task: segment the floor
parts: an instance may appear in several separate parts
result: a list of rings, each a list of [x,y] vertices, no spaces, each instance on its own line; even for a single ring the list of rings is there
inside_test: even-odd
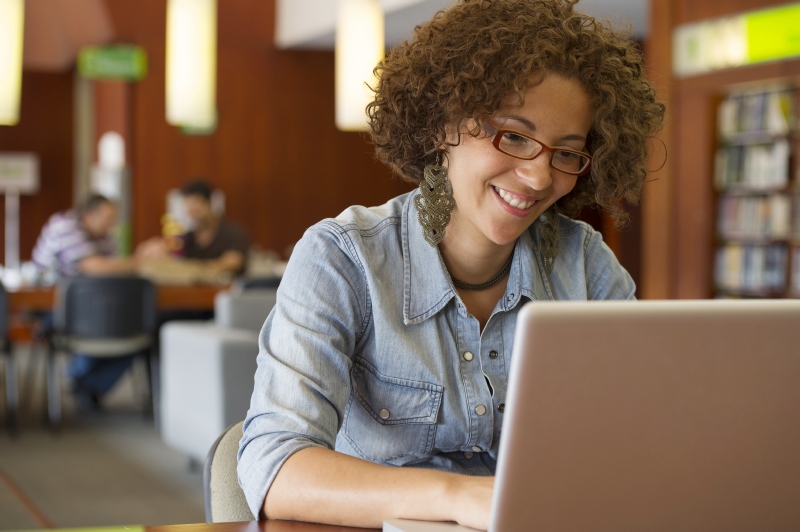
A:
[[[202,474],[198,467],[192,467],[183,455],[167,447],[154,429],[152,417],[142,413],[144,369],[139,366],[123,378],[103,403],[102,412],[94,414],[77,413],[68,394],[64,393],[65,420],[61,432],[53,435],[44,425],[44,377],[41,356],[31,355],[30,346],[22,345],[15,350],[21,386],[20,428],[16,437],[0,431],[0,530],[190,523],[204,522]]]

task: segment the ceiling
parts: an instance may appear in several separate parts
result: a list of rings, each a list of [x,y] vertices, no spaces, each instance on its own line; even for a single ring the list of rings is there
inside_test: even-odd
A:
[[[277,0],[277,8],[275,42],[279,48],[323,49],[333,49],[335,41],[336,2],[332,0]],[[429,19],[437,11],[450,5],[454,0],[380,0],[385,13],[386,47],[392,47],[409,37],[416,25]],[[575,8],[600,19],[609,20],[614,28],[624,30],[630,29],[632,36],[643,40],[647,34],[649,0],[581,0]]]

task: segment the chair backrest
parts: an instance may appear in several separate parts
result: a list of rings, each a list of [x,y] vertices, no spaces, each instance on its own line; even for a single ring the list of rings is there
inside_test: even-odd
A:
[[[210,523],[252,521],[254,517],[249,509],[244,493],[238,483],[237,470],[237,455],[240,441],[243,435],[243,420],[227,428],[213,445],[209,452],[204,465],[204,488],[206,521]]]
[[[259,332],[276,302],[277,289],[255,289],[239,293],[228,291],[219,292],[215,298],[215,324],[221,327],[243,329]]]
[[[123,338],[152,333],[156,323],[156,297],[154,285],[148,280],[137,277],[80,277],[70,280],[59,286],[54,319],[56,331],[62,334],[87,338]]]

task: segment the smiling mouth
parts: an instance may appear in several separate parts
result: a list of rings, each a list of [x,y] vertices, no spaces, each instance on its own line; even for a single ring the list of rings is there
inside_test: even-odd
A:
[[[509,192],[495,186],[492,187],[501,199],[510,206],[520,210],[526,210],[532,207],[538,200],[527,200],[529,201],[522,200],[517,196]]]

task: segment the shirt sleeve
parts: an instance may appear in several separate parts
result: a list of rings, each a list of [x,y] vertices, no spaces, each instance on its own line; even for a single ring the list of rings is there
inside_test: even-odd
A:
[[[294,250],[278,291],[277,303],[261,331],[254,390],[239,449],[238,477],[253,515],[258,517],[268,490],[282,465],[295,451],[314,446],[333,449],[350,391],[350,373],[353,353],[368,323],[368,296],[363,268],[354,252],[347,233],[333,223],[324,222],[308,230]]]
[[[635,299],[636,286],[630,275],[620,264],[613,252],[604,242],[600,233],[595,231],[587,231],[584,243],[584,255],[586,263],[587,289],[590,300],[630,300]]]

